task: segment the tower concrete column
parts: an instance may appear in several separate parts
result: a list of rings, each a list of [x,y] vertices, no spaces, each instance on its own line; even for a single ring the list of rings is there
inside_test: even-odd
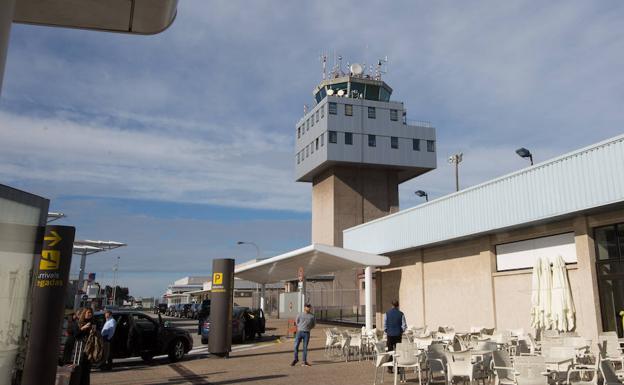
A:
[[[2,0],[0,3],[0,95],[1,95],[6,61],[11,28],[13,21],[15,5],[15,0]]]

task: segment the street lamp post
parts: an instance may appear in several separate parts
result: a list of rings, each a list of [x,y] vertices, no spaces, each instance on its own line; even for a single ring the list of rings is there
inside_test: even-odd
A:
[[[459,167],[459,163],[461,163],[463,159],[463,153],[458,153],[453,155],[448,158],[448,162],[455,165],[455,173],[456,191],[459,191],[459,178],[458,173]]]
[[[118,256],[117,255],[117,260],[115,265],[113,267],[114,279],[114,283],[112,297],[111,305],[114,306],[116,303],[116,297],[117,277],[117,273],[118,273],[120,257]]]
[[[415,195],[420,196],[418,197],[423,197],[427,200],[425,201],[428,202],[428,195],[425,191],[421,190],[417,190],[416,192],[415,190]]]
[[[533,157],[531,152],[527,149],[523,147],[520,148],[516,150],[517,155],[518,155],[523,158],[529,158],[531,166],[533,166]]]

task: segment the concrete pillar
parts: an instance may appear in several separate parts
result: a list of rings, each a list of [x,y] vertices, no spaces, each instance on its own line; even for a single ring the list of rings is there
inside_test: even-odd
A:
[[[11,28],[13,20],[15,4],[15,0],[2,0],[0,3],[0,96],[2,90],[3,78],[6,61]]]
[[[368,265],[365,269],[365,325],[367,330],[372,330],[373,322],[372,296],[372,267]]]

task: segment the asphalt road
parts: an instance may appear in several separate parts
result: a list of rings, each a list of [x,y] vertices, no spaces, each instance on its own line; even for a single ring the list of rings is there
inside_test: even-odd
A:
[[[197,334],[198,328],[198,320],[179,318],[161,315],[164,322],[169,321],[172,325],[188,331],[193,339],[193,349],[186,355],[182,361],[187,361],[209,357],[208,346],[201,343],[201,336]],[[169,358],[165,355],[155,357],[151,363],[146,363],[140,358],[114,359],[114,365],[117,370],[128,370],[149,366],[169,364]],[[260,339],[248,340],[241,344],[233,343],[232,348],[233,352],[257,349],[273,343],[279,342],[279,336],[273,335],[276,334],[274,329],[267,328],[267,332]],[[153,318],[157,319],[158,315],[146,310],[144,313]]]

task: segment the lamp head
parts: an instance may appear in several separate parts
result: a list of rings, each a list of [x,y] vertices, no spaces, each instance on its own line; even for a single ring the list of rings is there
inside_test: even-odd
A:
[[[428,194],[424,191],[422,190],[418,190],[414,192],[416,193],[415,194],[420,197],[423,197],[427,195]]]
[[[518,149],[517,148],[516,152],[520,157],[525,158],[529,157],[532,155],[530,151],[527,149],[523,147]]]

